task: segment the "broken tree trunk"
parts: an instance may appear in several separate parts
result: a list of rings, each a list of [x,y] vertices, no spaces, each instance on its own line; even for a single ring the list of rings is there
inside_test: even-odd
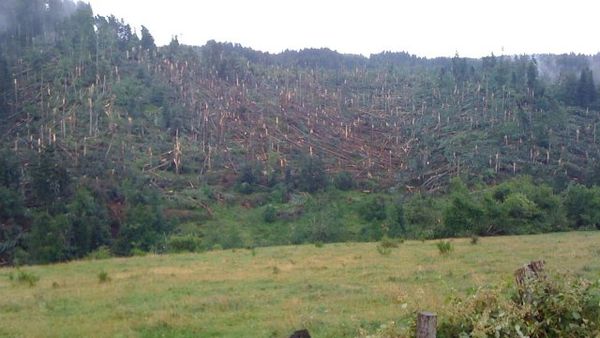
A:
[[[435,313],[427,312],[420,312],[417,317],[416,332],[416,338],[435,338],[436,336],[437,315]]]

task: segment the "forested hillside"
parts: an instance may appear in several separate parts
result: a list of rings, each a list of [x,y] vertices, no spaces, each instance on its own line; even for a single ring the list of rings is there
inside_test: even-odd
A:
[[[600,56],[573,55],[490,56],[475,60],[460,57],[427,59],[404,53],[386,52],[368,57],[345,55],[324,48],[268,54],[233,44],[210,41],[202,47],[180,45],[175,36],[168,46],[158,47],[145,26],[138,32],[118,18],[95,16],[88,4],[57,0],[12,0],[0,2],[0,131],[2,154],[0,161],[0,264],[56,261],[83,257],[98,249],[121,255],[153,250],[248,246],[293,242],[375,239],[384,235],[433,237],[476,234],[482,235],[556,230],[600,225],[600,191],[599,142],[596,135],[600,109],[598,82]],[[232,212],[258,216],[259,227],[228,219]],[[340,224],[342,219],[356,225]]]

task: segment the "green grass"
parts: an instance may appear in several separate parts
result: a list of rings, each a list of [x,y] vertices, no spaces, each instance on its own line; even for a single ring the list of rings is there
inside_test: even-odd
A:
[[[480,286],[511,284],[514,270],[530,260],[544,259],[548,269],[593,278],[600,278],[600,232],[572,232],[529,236],[484,238],[478,245],[471,245],[469,238],[453,240],[454,250],[448,255],[440,255],[435,241],[407,241],[386,255],[379,254],[374,243],[348,243],[328,244],[322,247],[311,245],[229,250],[192,254],[181,254],[83,261],[43,266],[22,267],[21,271],[38,276],[39,280],[33,287],[8,278],[18,272],[15,268],[0,268],[0,337],[285,337],[296,329],[307,327],[314,337],[355,337],[361,327],[372,332],[382,324],[392,321],[407,326],[415,311],[426,309],[444,315],[449,297],[468,294]],[[99,283],[99,270],[111,277],[109,283]]]

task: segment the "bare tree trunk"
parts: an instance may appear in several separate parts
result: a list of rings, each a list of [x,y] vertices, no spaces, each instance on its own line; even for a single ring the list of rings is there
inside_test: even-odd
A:
[[[436,332],[437,318],[436,314],[428,312],[420,312],[417,317],[416,338],[436,338]]]

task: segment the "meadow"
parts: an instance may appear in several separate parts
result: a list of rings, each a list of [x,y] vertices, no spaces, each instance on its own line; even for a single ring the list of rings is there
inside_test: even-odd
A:
[[[377,250],[378,243],[347,243],[270,247],[250,249],[220,250],[206,252],[76,261],[59,264],[0,269],[0,337],[287,337],[296,329],[307,328],[314,337],[353,337],[376,330],[383,325],[408,326],[418,310],[435,311],[442,319],[452,297],[469,295],[479,288],[512,285],[514,270],[531,260],[544,259],[548,270],[558,273],[567,273],[592,279],[600,278],[600,231],[501,237],[483,237],[474,245],[469,238],[452,239],[453,250],[449,254],[441,255],[434,241],[406,241],[384,255]]]

